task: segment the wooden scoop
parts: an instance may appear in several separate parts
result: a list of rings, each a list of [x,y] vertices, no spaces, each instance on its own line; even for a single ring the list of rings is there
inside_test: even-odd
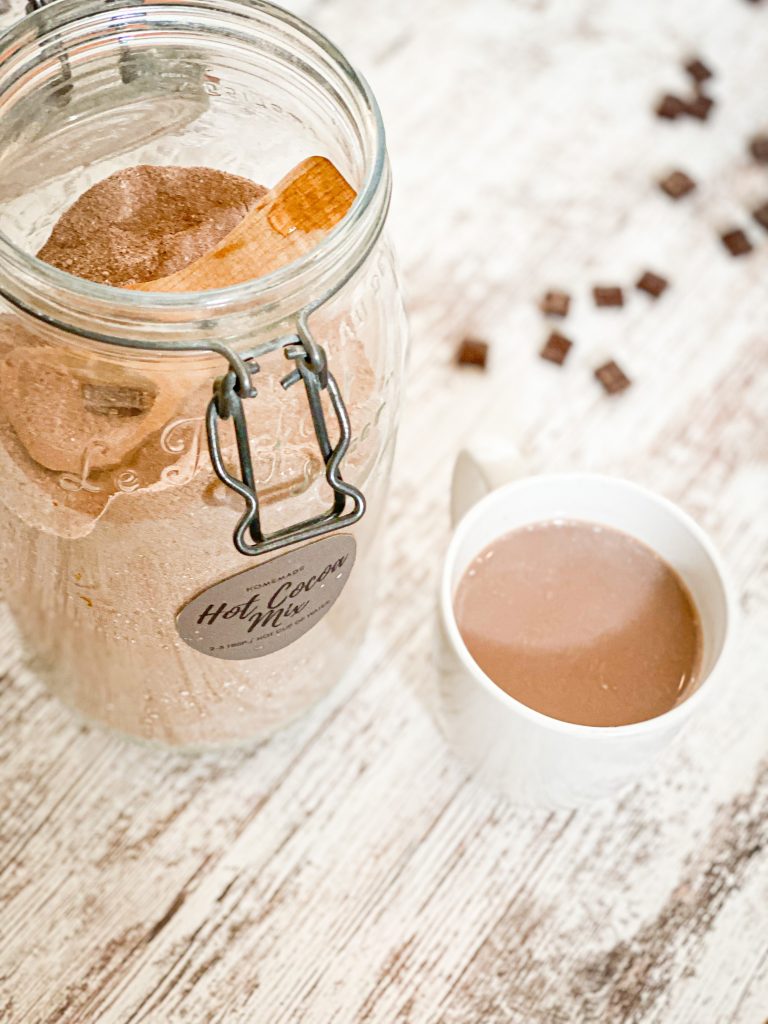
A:
[[[303,161],[287,174],[214,249],[176,273],[160,279],[131,286],[131,290],[154,292],[204,291],[245,282],[263,276],[311,251],[348,212],[357,195],[329,160],[316,156]]]

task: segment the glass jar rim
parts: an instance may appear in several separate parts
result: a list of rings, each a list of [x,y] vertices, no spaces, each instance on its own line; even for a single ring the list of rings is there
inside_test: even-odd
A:
[[[280,305],[279,292],[309,273],[319,278],[339,257],[345,246],[354,254],[355,266],[362,264],[378,238],[388,206],[390,189],[385,132],[379,106],[366,80],[326,36],[298,16],[266,0],[154,0],[115,0],[106,8],[78,0],[55,0],[18,21],[0,36],[0,54],[17,54],[30,39],[41,49],[41,42],[48,33],[91,19],[109,19],[136,8],[168,8],[179,14],[191,11],[234,11],[241,17],[267,16],[277,27],[283,26],[315,45],[357,96],[367,117],[373,158],[368,161],[364,181],[348,213],[311,251],[265,275],[242,283],[204,291],[173,293],[133,291],[80,278],[38,259],[24,250],[0,229],[0,265],[29,277],[35,283],[55,289],[62,295],[110,306],[119,306],[122,312],[145,317],[155,311],[167,314],[197,309],[201,318],[226,314],[228,308],[241,308],[274,299]],[[380,197],[381,213],[374,231],[365,231],[365,219]],[[0,279],[0,295],[16,307],[35,316],[35,310],[8,293]],[[41,318],[66,330],[66,326],[50,316]]]

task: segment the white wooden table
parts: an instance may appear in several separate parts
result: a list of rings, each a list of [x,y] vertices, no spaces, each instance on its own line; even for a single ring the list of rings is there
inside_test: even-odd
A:
[[[158,755],[79,726],[21,667],[6,617],[1,638],[0,1019],[4,1024],[592,1024],[762,1024],[768,1015],[768,649],[765,613],[768,234],[750,225],[756,252],[737,261],[723,252],[716,230],[750,220],[744,208],[768,198],[768,171],[745,158],[745,138],[767,124],[768,5],[736,0],[389,0],[298,0],[290,6],[331,35],[367,73],[385,109],[397,185],[393,224],[409,290],[414,346],[388,533],[389,561],[375,620],[353,674],[313,713],[257,751],[196,759]],[[465,778],[432,725],[422,699],[433,678],[431,635],[436,573],[448,534],[447,489],[453,455],[466,433],[501,411],[533,468],[586,468],[621,473],[662,491],[700,519],[723,549],[740,595],[743,620],[738,659],[726,689],[648,777],[617,803],[574,814],[518,813]],[[679,60],[694,49],[717,69],[711,122],[660,123],[649,112],[659,91],[684,87]],[[546,330],[534,300],[549,285],[563,285],[578,297],[565,328],[578,345],[563,371],[535,357]],[[658,304],[635,292],[623,312],[595,311],[587,295],[592,282],[630,283],[646,267],[668,274],[674,285]],[[491,372],[458,371],[451,363],[455,343],[466,331],[489,338],[493,347]],[[608,400],[590,376],[604,355],[614,355],[636,380],[628,394]],[[675,205],[651,185],[660,173],[679,163],[701,182],[697,194]]]

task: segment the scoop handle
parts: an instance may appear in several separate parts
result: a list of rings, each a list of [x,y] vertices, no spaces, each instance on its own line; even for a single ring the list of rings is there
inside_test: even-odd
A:
[[[459,453],[454,464],[451,491],[451,522],[454,527],[472,507],[487,494],[501,486],[527,475],[527,470],[518,447],[502,435],[490,433],[475,434]]]

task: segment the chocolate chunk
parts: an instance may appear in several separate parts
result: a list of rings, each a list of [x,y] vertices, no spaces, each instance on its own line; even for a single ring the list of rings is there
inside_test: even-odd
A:
[[[623,291],[620,287],[610,286],[594,286],[593,291],[594,301],[598,307],[621,307],[624,303]]]
[[[616,394],[626,389],[631,385],[631,381],[622,370],[615,361],[612,360],[596,369],[593,374],[608,394]]]
[[[482,369],[486,368],[489,347],[487,343],[478,339],[466,338],[461,343],[457,353],[456,360],[459,365],[469,365],[476,366]]]
[[[661,276],[649,271],[645,271],[637,282],[636,287],[646,292],[654,298],[658,298],[668,286],[668,281]]]
[[[695,82],[699,83],[713,77],[713,72],[700,58],[694,58],[685,64],[685,69],[689,75],[693,78]]]
[[[760,207],[754,210],[752,214],[753,218],[765,229],[768,230],[768,201]]]
[[[695,182],[683,171],[677,170],[672,172],[665,178],[659,182],[660,187],[667,195],[676,200],[683,197],[695,189]]]
[[[540,353],[541,358],[559,365],[564,363],[574,343],[557,331],[553,331],[550,335]]]
[[[569,312],[571,298],[569,294],[559,291],[550,290],[545,293],[539,304],[541,310],[544,314],[564,317]]]
[[[151,408],[155,398],[145,390],[133,387],[116,386],[105,384],[84,383],[82,387],[83,403],[85,409],[89,412],[99,415],[122,418],[137,416],[146,412]]]
[[[686,103],[678,97],[670,94],[667,94],[660,100],[655,109],[656,115],[660,118],[672,120],[676,119],[684,113],[686,108]]]
[[[685,103],[684,110],[687,115],[694,117],[700,120],[706,120],[714,105],[714,101],[709,97],[702,95],[698,95],[692,100]]]
[[[737,257],[749,253],[753,247],[744,231],[740,229],[733,229],[722,234],[721,239],[726,248],[732,256]]]
[[[768,163],[768,135],[764,134],[760,134],[753,137],[750,142],[749,149],[751,154],[756,161],[760,163]]]

